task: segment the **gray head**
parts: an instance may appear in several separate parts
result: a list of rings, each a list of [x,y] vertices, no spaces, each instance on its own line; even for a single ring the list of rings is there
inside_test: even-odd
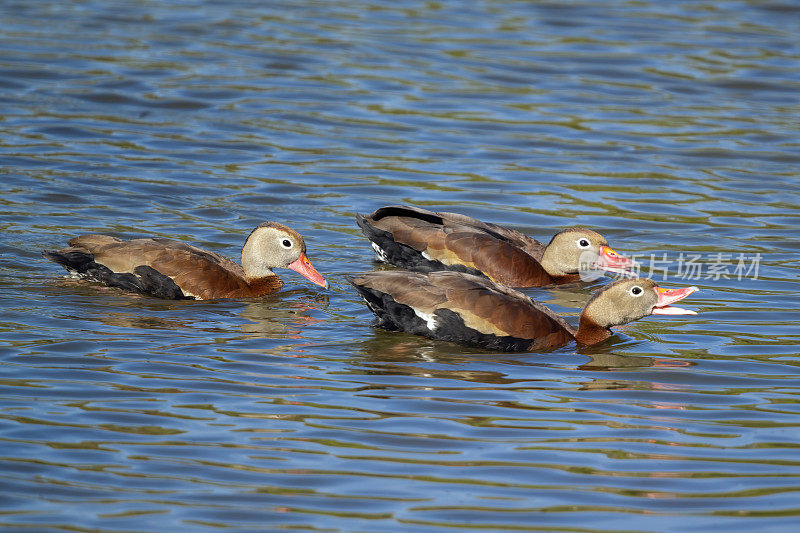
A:
[[[695,314],[696,312],[668,305],[688,296],[699,289],[692,287],[676,289],[665,289],[658,286],[653,280],[646,278],[621,279],[611,283],[596,293],[587,303],[581,315],[582,320],[586,319],[603,328],[626,324],[652,314],[670,315]]]
[[[247,239],[242,250],[241,261],[247,280],[262,278],[273,275],[272,268],[286,268],[294,270],[313,282],[327,288],[327,283],[311,264],[306,255],[306,246],[303,239],[297,232],[282,224],[275,222],[267,222],[259,225],[251,233]]]
[[[590,229],[579,227],[565,228],[554,236],[548,244],[543,254],[541,264],[550,275],[555,277],[576,274],[583,270],[594,268],[618,272],[623,271],[632,264],[631,260],[620,255],[608,246],[607,240],[600,234]]]

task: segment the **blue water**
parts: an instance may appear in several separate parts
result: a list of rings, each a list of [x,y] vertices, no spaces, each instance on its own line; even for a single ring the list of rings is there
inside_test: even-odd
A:
[[[0,525],[2,531],[457,531],[794,531],[800,517],[799,238],[800,219],[800,8],[793,3],[745,1],[653,2],[421,2],[77,1],[67,2],[3,2],[0,6]],[[644,273],[669,286],[697,285],[701,290],[681,304],[700,313],[693,317],[651,317],[626,326],[607,344],[527,354],[498,354],[370,328],[371,315],[346,282],[346,274],[378,268],[352,217],[395,202],[453,211],[512,226],[544,241],[565,225],[583,224],[601,230],[617,251],[638,257]],[[286,270],[284,292],[259,300],[164,302],[69,279],[39,251],[61,247],[73,235],[90,232],[177,238],[236,258],[250,229],[267,219],[285,223],[305,236],[311,260],[333,285],[327,292]],[[580,307],[606,280],[526,291],[575,323]]]

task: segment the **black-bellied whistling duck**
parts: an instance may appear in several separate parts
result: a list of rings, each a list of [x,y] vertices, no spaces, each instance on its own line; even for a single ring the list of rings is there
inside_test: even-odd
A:
[[[44,251],[42,255],[82,277],[131,291],[167,299],[195,298],[202,299],[258,297],[279,291],[284,284],[272,268],[286,268],[294,270],[314,283],[327,288],[329,284],[315,269],[307,258],[304,240],[297,232],[279,223],[268,222],[255,227],[244,244],[241,255],[241,265],[222,255],[167,238],[146,238],[127,241],[107,235],[91,234],[73,238],[68,241],[70,247],[59,251]]]
[[[451,270],[486,276],[493,281],[513,287],[536,287],[579,280],[581,269],[594,269],[623,272],[634,264],[630,259],[622,256],[609,247],[605,238],[595,231],[578,227],[567,228],[556,234],[547,246],[520,232],[456,213],[434,212],[411,206],[385,206],[368,215],[356,215],[357,223],[371,243],[379,260],[399,267],[421,272]]]
[[[614,281],[598,291],[588,302],[581,313],[577,330],[547,308],[520,292],[473,275],[456,272],[442,271],[425,274],[405,271],[375,271],[357,275],[351,281],[377,318],[377,326],[392,330],[398,330],[447,341],[499,351],[533,351],[558,347],[573,340],[588,345],[600,343],[612,335],[610,327],[628,323],[652,314],[666,315],[697,314],[693,311],[669,306],[697,290],[693,287],[669,290],[659,287],[651,279],[635,278]]]

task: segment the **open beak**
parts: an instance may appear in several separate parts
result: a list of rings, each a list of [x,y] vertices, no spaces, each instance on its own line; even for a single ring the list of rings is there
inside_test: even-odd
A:
[[[306,255],[303,252],[298,259],[288,265],[287,268],[295,271],[305,277],[312,282],[327,289],[329,284],[321,274],[317,272]]]
[[[685,288],[675,289],[666,289],[656,286],[654,289],[657,295],[657,301],[652,311],[652,315],[694,315],[698,313],[691,310],[669,306],[673,303],[682,299],[699,290],[697,287],[693,286]]]
[[[595,264],[595,268],[602,270],[623,274],[630,273],[629,268],[633,267],[634,263],[632,259],[626,257],[619,254],[614,250],[608,246],[601,246],[599,256]]]

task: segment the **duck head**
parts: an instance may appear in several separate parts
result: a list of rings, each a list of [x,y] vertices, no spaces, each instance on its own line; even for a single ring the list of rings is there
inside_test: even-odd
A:
[[[298,233],[284,225],[274,222],[266,222],[256,227],[246,241],[242,250],[241,263],[248,280],[258,279],[274,275],[272,268],[285,268],[293,270],[305,277],[312,282],[328,289],[328,283],[320,273],[315,269],[306,255],[306,247],[303,239]]]
[[[618,253],[609,246],[607,240],[601,234],[586,228],[575,227],[565,229],[553,236],[543,254],[541,263],[543,267],[551,276],[556,277],[571,275],[590,270],[601,270],[619,273],[628,274],[634,263],[631,259],[623,256]]]
[[[576,339],[583,344],[595,344],[611,336],[610,327],[629,323],[650,315],[693,315],[697,312],[670,305],[697,291],[697,286],[674,289],[666,289],[658,286],[653,280],[646,278],[633,278],[612,282],[595,294],[586,305],[581,315]]]

